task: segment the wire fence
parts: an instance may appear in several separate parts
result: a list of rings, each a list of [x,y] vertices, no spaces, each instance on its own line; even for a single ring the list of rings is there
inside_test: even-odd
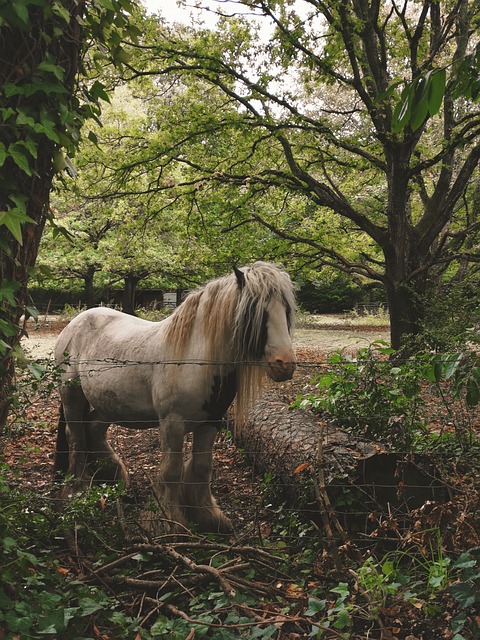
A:
[[[319,434],[310,435],[310,454],[300,454],[293,467],[285,453],[274,444],[280,441],[274,431],[271,443],[261,449],[247,440],[235,441],[231,415],[217,422],[220,433],[213,450],[214,460],[212,487],[220,505],[240,533],[251,531],[260,536],[288,539],[292,543],[303,537],[318,538],[325,529],[325,514],[330,503],[340,527],[356,546],[403,539],[416,526],[433,526],[437,507],[444,515],[448,510],[468,526],[476,494],[472,483],[462,485],[455,474],[451,477],[441,472],[451,446],[450,467],[468,457],[467,444],[474,445],[479,426],[478,413],[457,400],[447,401],[445,388],[439,396],[434,386],[423,381],[420,392],[423,399],[416,409],[417,451],[387,436],[389,426],[394,434],[394,424],[385,409],[373,410],[366,396],[356,399],[356,411],[363,402],[363,412],[356,420],[366,426],[381,419],[386,421],[387,443],[368,436],[366,427],[354,436],[322,411],[312,418],[318,423],[324,421],[333,429],[321,431],[322,455],[318,455]],[[47,373],[40,381],[38,372],[34,375],[35,385],[27,374],[22,383],[29,396],[27,405],[23,406],[22,420],[13,421],[2,442],[5,454],[19,474],[12,482],[17,485],[42,491],[47,499],[56,501],[59,497],[51,492],[51,480],[55,445],[58,399],[55,387],[59,379],[50,358],[36,361]],[[130,475],[129,500],[139,509],[149,503],[162,455],[162,428],[145,430],[114,426],[110,430],[109,441],[126,465]],[[286,410],[289,416],[295,415],[287,407],[299,395],[305,396],[325,392],[311,380],[332,368],[331,358],[298,362],[294,381],[273,385],[259,403],[260,412],[268,401],[270,390],[275,391],[278,405],[278,388],[284,401],[278,406],[278,417]],[[221,366],[229,369],[234,363],[228,361],[180,360],[117,360],[109,359],[80,360],[85,376],[117,367],[124,368],[162,366]],[[298,431],[287,422],[280,443],[290,439],[292,450],[298,450]],[[359,437],[374,450],[367,455],[355,443]],[[192,437],[189,433],[185,443],[185,460],[191,454]],[[153,520],[162,519],[155,504],[149,516]],[[461,442],[454,437],[468,432],[472,437]],[[266,367],[266,363],[243,362],[244,367],[252,365]],[[378,366],[378,360],[373,358],[361,364]],[[335,439],[340,431],[346,435],[341,444]],[[381,365],[387,372],[393,365],[386,360]],[[348,458],[344,473],[335,473]],[[421,438],[425,439],[424,453],[419,453]],[[134,420],[132,426],[141,427],[143,420]],[[355,396],[355,390],[350,389],[350,399]],[[405,421],[406,415],[399,415],[398,420]],[[335,366],[341,369],[343,362],[337,362]],[[345,364],[352,365],[350,356]],[[284,474],[277,472],[283,465]],[[450,439],[441,439],[445,433]]]

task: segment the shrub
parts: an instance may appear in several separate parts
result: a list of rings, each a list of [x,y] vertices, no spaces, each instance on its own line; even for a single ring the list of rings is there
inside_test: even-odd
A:
[[[294,405],[316,411],[325,410],[339,420],[344,427],[367,437],[386,440],[393,439],[397,446],[411,446],[416,429],[423,427],[419,414],[421,399],[419,394],[422,370],[414,358],[398,365],[387,358],[395,352],[380,340],[365,348],[360,349],[355,356],[344,355],[338,350],[329,359],[329,372],[321,374],[312,381],[320,393],[299,397]]]

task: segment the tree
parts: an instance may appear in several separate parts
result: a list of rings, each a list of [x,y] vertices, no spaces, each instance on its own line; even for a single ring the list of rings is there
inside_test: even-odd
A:
[[[392,346],[401,348],[406,335],[419,333],[424,314],[424,293],[432,284],[436,265],[479,258],[468,247],[479,226],[478,209],[470,206],[468,187],[478,171],[480,114],[473,101],[479,94],[458,92],[459,73],[475,45],[475,29],[480,16],[478,4],[472,1],[387,3],[337,0],[327,3],[310,0],[302,16],[294,3],[250,0],[244,4],[256,20],[223,15],[215,32],[160,25],[156,44],[148,52],[148,58],[130,65],[131,75],[153,74],[182,86],[182,120],[162,112],[162,125],[176,135],[174,146],[165,141],[154,149],[156,163],[163,175],[175,164],[183,166],[183,181],[175,186],[191,190],[200,182],[218,190],[237,185],[237,197],[249,198],[249,211],[227,206],[229,216],[236,215],[231,228],[254,220],[289,243],[318,268],[325,264],[384,284],[390,312]],[[275,189],[297,203],[289,217],[269,214],[255,204]],[[342,249],[324,223],[326,213],[345,236],[344,248],[354,240],[363,246],[356,255]],[[202,113],[197,96],[212,94],[217,108]],[[408,117],[402,121],[401,102],[407,105]],[[198,100],[188,99],[188,92],[196,94]],[[271,35],[264,37],[263,22]],[[142,162],[150,156],[142,149]],[[414,82],[416,91],[407,90]]]
[[[142,146],[156,137],[144,105],[155,101],[138,82],[129,87],[118,85],[101,116],[102,126],[93,127],[94,140],[83,140],[79,147],[77,161],[78,174],[75,179],[65,180],[65,188],[56,193],[53,201],[56,211],[56,226],[44,235],[39,253],[42,280],[71,278],[84,280],[87,297],[87,306],[93,306],[94,280],[98,286],[100,278],[103,285],[124,281],[122,307],[125,312],[134,314],[136,287],[143,280],[151,286],[165,288],[191,287],[204,281],[206,265],[213,255],[202,240],[192,234],[187,222],[188,212],[184,204],[167,193],[151,194],[119,193],[112,179],[130,153],[130,147]],[[143,176],[136,176],[135,187],[137,191],[148,184],[147,176],[156,170],[154,166],[143,168]],[[59,229],[66,231],[65,235],[59,235]]]
[[[95,275],[103,268],[102,259],[106,252],[104,245],[108,242],[108,238],[122,223],[118,215],[112,213],[112,206],[107,206],[102,202],[82,199],[73,192],[63,194],[65,199],[57,197],[53,198],[53,208],[55,212],[56,226],[47,229],[43,236],[39,249],[37,264],[39,279],[42,283],[51,279],[57,282],[67,280],[83,280],[86,306],[90,308],[95,306]]]
[[[0,2],[1,61],[0,82],[1,109],[0,146],[0,225],[2,229],[0,248],[0,429],[5,422],[9,407],[14,358],[21,333],[19,322],[26,306],[28,278],[35,263],[40,241],[46,221],[50,216],[49,195],[55,172],[72,166],[66,154],[74,153],[85,117],[98,118],[101,99],[107,98],[105,86],[91,75],[88,83],[78,81],[88,70],[87,52],[92,49],[103,56],[102,65],[121,62],[127,57],[122,42],[124,37],[135,38],[139,30],[128,22],[128,16],[135,8],[133,0],[94,0],[90,2],[71,0],[24,0],[20,2]]]

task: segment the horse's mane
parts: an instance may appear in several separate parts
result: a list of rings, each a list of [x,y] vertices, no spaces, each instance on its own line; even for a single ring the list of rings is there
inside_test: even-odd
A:
[[[289,329],[293,333],[295,312],[295,297],[292,283],[287,273],[270,263],[257,262],[242,269],[243,276],[241,284],[235,272],[211,281],[201,288],[191,293],[172,315],[167,332],[167,338],[178,354],[185,355],[191,333],[195,322],[201,322],[205,341],[205,362],[219,374],[232,362],[239,363],[237,367],[237,394],[235,402],[235,412],[238,417],[245,416],[248,409],[262,390],[266,377],[266,365],[259,362],[265,346],[265,326],[264,315],[267,304],[273,298],[280,298],[286,310]]]

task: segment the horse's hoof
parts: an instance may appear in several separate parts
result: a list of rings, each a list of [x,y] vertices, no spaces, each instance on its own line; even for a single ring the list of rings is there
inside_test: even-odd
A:
[[[195,523],[198,531],[202,533],[224,534],[231,534],[234,529],[232,524],[229,518],[225,516],[223,512],[218,508],[212,509],[205,507],[189,507],[187,513],[189,522]]]

